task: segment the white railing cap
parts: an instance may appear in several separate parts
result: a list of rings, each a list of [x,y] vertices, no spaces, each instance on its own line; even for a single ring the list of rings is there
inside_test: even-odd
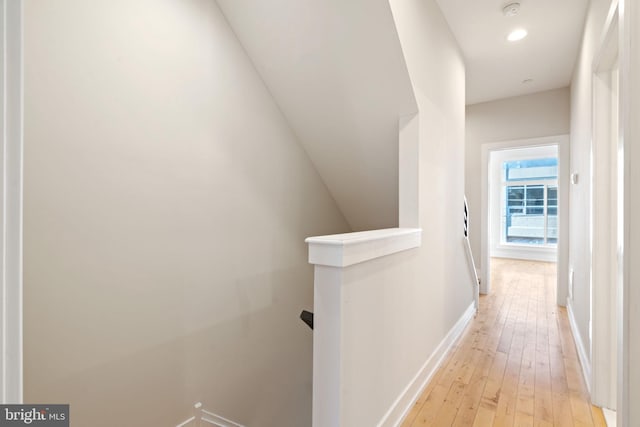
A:
[[[375,230],[340,234],[310,237],[304,241],[309,244],[309,260],[310,264],[338,267],[345,267],[420,246],[422,229],[417,228],[391,228]]]

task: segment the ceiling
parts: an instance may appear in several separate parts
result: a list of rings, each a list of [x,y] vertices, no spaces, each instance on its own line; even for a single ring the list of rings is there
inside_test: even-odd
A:
[[[466,64],[466,104],[472,104],[564,87],[570,83],[581,40],[588,0],[517,0],[521,5],[518,15],[509,17],[502,13],[503,6],[513,2],[506,0],[437,0],[462,50]],[[507,42],[507,36],[514,28],[525,28],[529,35],[521,41]]]

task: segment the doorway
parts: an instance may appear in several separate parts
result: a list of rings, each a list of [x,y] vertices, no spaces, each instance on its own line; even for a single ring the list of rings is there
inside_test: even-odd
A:
[[[567,222],[568,194],[568,135],[525,139],[483,144],[482,149],[482,213],[481,294],[491,293],[491,256],[526,259],[557,263],[555,302],[560,306],[566,305],[568,282]]]

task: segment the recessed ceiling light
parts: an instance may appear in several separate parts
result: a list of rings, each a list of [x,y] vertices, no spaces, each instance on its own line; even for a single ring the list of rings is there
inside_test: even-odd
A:
[[[508,41],[509,41],[513,42],[521,40],[526,37],[528,33],[525,29],[515,29],[517,30],[513,30],[507,37]]]
[[[506,5],[503,9],[503,14],[508,17],[511,17],[517,15],[520,9],[520,3],[516,2],[514,2]]]

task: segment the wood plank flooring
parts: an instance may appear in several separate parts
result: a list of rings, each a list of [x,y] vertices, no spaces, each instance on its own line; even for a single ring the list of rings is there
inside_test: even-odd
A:
[[[581,374],[581,370],[570,329],[566,309],[555,305],[556,264],[550,263],[497,259],[492,259],[492,294],[480,297],[480,311],[451,351],[442,366],[435,374],[403,423],[402,427],[433,426],[495,427],[502,426],[556,426],[565,427],[606,426],[601,409],[591,405],[589,396]]]

